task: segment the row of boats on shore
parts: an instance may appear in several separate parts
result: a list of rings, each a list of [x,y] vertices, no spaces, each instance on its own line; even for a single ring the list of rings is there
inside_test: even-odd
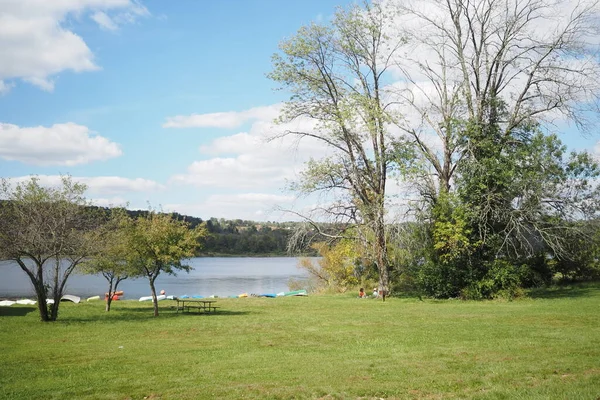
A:
[[[296,296],[307,296],[308,292],[304,289],[292,291],[275,293],[252,294],[244,293],[237,295],[226,296],[226,298],[264,297],[269,298]],[[165,295],[164,292],[156,297],[160,301],[164,300],[185,299],[220,298],[216,295],[207,296],[195,295],[189,295],[185,294],[180,296]],[[34,305],[38,302],[28,299],[21,299],[19,300],[0,300],[0,306],[11,306],[15,304],[26,305]],[[76,303],[82,302],[80,296],[71,295],[64,295],[60,300]],[[112,300],[120,300],[124,295],[124,291],[118,291],[112,294]],[[139,298],[139,302],[148,301],[152,301],[152,296],[144,296]],[[93,301],[100,300],[101,296],[91,296],[86,299],[86,301]],[[54,299],[48,299],[46,303],[50,304],[54,303]],[[104,299],[107,300],[109,297],[109,293],[105,293]]]
[[[307,296],[308,294],[307,290],[302,289],[293,291],[276,293],[252,294],[244,293],[237,295],[225,296],[228,298],[236,298],[259,297],[264,297],[271,298],[293,296]],[[186,294],[178,296],[174,296],[161,294],[162,295],[157,296],[157,300],[173,300],[177,298],[180,299],[189,299],[216,298],[220,297],[216,295],[205,296],[199,295],[190,295],[192,296]],[[144,296],[139,299],[139,301],[152,301],[152,296]]]

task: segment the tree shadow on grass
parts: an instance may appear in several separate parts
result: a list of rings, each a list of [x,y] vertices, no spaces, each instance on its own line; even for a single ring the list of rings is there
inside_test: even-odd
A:
[[[9,316],[24,316],[31,312],[37,311],[37,308],[33,307],[0,307],[0,317]]]
[[[528,294],[530,298],[537,299],[549,299],[572,298],[578,298],[594,296],[600,294],[600,283],[593,284],[578,284],[559,286],[544,288],[531,289]]]
[[[154,318],[153,307],[127,307],[120,309],[113,309],[109,312],[101,314],[86,315],[80,316],[71,315],[59,318],[59,321],[67,323],[90,322],[113,323],[117,323],[125,321],[147,321],[155,319],[190,318],[190,317],[199,318],[213,318],[226,316],[247,315],[252,313],[247,311],[236,311],[220,310],[216,312],[207,313],[201,312],[181,312],[177,313],[173,307],[159,307],[159,316]]]

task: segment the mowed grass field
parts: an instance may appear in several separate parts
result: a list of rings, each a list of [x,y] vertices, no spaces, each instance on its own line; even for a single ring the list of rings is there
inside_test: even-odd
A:
[[[41,324],[34,306],[15,306],[0,309],[0,399],[11,399],[319,399],[600,399],[600,283],[534,292],[530,298],[511,301],[462,302],[391,298],[386,301],[356,298],[355,294],[281,298],[219,299],[220,312],[214,315],[176,314],[171,308],[173,301],[161,301],[159,318],[152,317],[152,304],[134,301],[114,302],[111,313],[104,312],[102,302],[61,305],[59,321]]]

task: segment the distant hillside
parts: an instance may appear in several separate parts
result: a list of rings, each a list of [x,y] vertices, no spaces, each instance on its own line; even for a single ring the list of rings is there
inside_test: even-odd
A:
[[[288,255],[287,248],[288,239],[293,231],[302,223],[298,222],[259,222],[239,219],[231,220],[214,218],[204,221],[200,218],[173,213],[174,217],[179,220],[184,220],[189,223],[192,229],[205,221],[209,234],[202,243],[201,255],[210,256],[279,256]],[[128,214],[134,218],[148,214],[148,210],[128,210]],[[317,255],[313,249],[304,249],[306,255]]]

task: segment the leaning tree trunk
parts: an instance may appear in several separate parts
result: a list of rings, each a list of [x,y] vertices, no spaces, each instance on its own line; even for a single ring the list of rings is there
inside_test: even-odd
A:
[[[159,315],[158,308],[158,301],[157,297],[154,283],[155,281],[155,277],[154,277],[150,279],[150,283],[151,293],[153,301],[154,312],[154,316],[157,317]]]
[[[56,321],[58,317],[58,312],[60,304],[61,298],[62,297],[60,293],[56,292],[54,295],[54,302],[50,307],[50,321]]]
[[[118,281],[117,281],[113,290],[113,279],[109,279],[109,287],[108,296],[106,300],[106,304],[105,311],[109,313],[112,301],[113,294],[117,291]]]
[[[35,274],[28,269],[26,265],[21,258],[16,258],[16,261],[23,271],[28,275],[36,293],[38,309],[40,313],[40,321],[45,322],[50,321],[48,310],[47,299],[47,293],[43,277],[43,269],[41,265],[35,260],[36,264],[37,274]]]
[[[60,258],[57,257],[55,267],[54,287],[53,294],[54,302],[51,306],[51,311],[50,320],[55,322],[58,317],[58,313],[60,305],[61,300],[63,296],[66,283],[69,277],[77,265],[77,262],[72,261],[63,273],[62,277],[60,277]]]

